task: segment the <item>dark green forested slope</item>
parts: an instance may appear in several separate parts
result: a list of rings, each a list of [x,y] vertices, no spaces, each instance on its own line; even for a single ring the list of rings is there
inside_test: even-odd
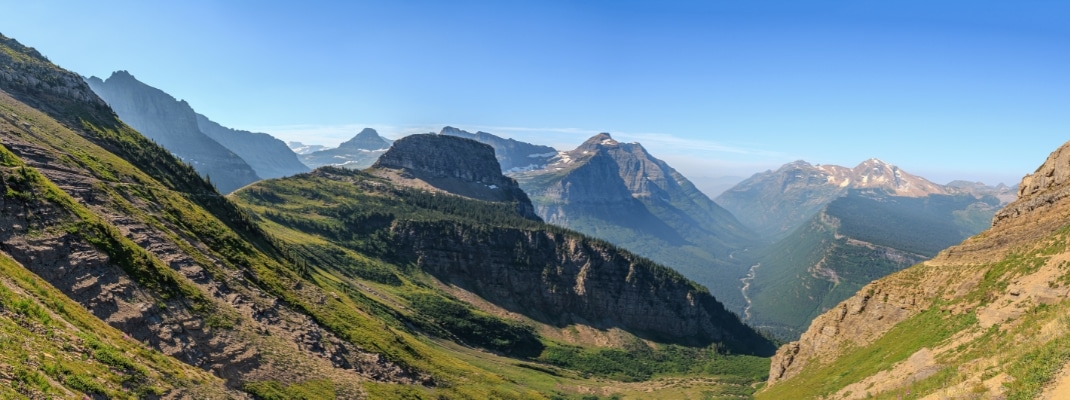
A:
[[[854,191],[833,201],[807,223],[770,247],[756,251],[754,275],[747,292],[752,302],[747,314],[750,323],[788,339],[797,338],[815,317],[853,294],[865,284],[934,256],[942,249],[949,247],[982,230],[981,226],[990,221],[999,201],[994,198],[978,199],[970,195],[931,195],[923,197],[886,196],[876,191]]]

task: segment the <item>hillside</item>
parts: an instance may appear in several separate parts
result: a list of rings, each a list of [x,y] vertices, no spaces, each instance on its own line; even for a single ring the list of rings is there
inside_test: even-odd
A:
[[[86,80],[94,92],[107,102],[123,121],[172,153],[206,177],[210,179],[221,192],[226,193],[260,179],[251,166],[243,159],[201,131],[195,111],[184,101],[180,101],[160,90],[142,83],[125,71],[116,71],[106,81],[93,76]]]
[[[1034,173],[1022,179],[1017,200],[997,213],[990,229],[942,252],[934,258],[870,284],[851,297],[817,318],[799,341],[782,346],[774,358],[768,386],[758,394],[758,398],[812,397],[839,398],[872,398],[925,397],[1030,399],[1039,397],[1056,398],[1050,393],[1070,387],[1064,372],[1070,359],[1070,304],[1069,243],[1067,219],[1070,214],[1070,142],[1054,152]]]
[[[741,311],[745,302],[739,291],[739,280],[747,269],[733,254],[756,242],[756,236],[726,211],[700,192],[684,177],[664,162],[652,156],[639,143],[621,143],[604,133],[592,137],[574,150],[560,153],[543,169],[512,174],[531,198],[539,216],[549,223],[568,228],[603,239],[662,264],[671,266],[689,278],[709,288],[714,295],[733,311]]]
[[[0,328],[22,335],[0,341],[0,357],[11,357],[10,369],[0,370],[1,390],[5,395],[45,397],[122,396],[280,398],[568,398],[592,394],[640,398],[654,390],[672,396],[745,395],[753,390],[749,384],[764,377],[768,359],[744,354],[770,354],[770,345],[730,314],[703,289],[666,268],[573,232],[556,231],[517,212],[516,204],[483,201],[401,187],[368,175],[333,168],[240,189],[235,199],[258,195],[280,207],[244,209],[222,196],[191,167],[122,122],[77,74],[61,69],[31,49],[0,36],[0,213],[5,229],[0,230]],[[278,215],[290,218],[299,229],[272,222]],[[531,314],[509,313],[510,300]],[[74,337],[67,346],[52,339]],[[366,207],[351,214],[345,207]]]
[[[854,294],[862,287],[870,282],[935,256],[938,252],[982,231],[997,210],[998,198],[986,197],[987,202],[981,201],[968,194],[910,197],[890,196],[881,190],[853,190],[830,203],[806,224],[773,245],[754,251],[755,261],[747,291],[751,304],[744,315],[747,322],[783,338],[795,341],[814,318]]]

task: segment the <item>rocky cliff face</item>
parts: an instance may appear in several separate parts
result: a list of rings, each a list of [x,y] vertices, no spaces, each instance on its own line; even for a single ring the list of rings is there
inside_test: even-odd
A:
[[[296,154],[291,150],[280,140],[265,133],[258,133],[228,128],[217,123],[200,114],[196,114],[198,126],[203,133],[233,152],[249,164],[260,178],[267,179],[288,176],[309,171],[309,168],[299,161]]]
[[[309,151],[301,155],[301,161],[306,165],[312,168],[317,168],[323,166],[334,166],[352,169],[363,169],[372,166],[381,155],[390,147],[391,141],[380,136],[374,129],[364,128],[361,132],[336,148],[313,151]]]
[[[639,143],[620,143],[605,132],[590,138],[574,150],[560,153],[543,169],[514,174],[521,186],[531,197],[539,215],[549,222],[601,238],[676,269],[685,275],[710,288],[715,296],[735,311],[741,311],[744,301],[737,287],[739,277],[745,274],[746,267],[737,264],[730,252],[742,249],[754,239],[754,234],[728,213],[695,188],[693,184],[667,164],[651,155]]]
[[[51,64],[38,52],[32,48],[24,46],[13,39],[0,35],[0,45],[13,50],[9,52],[0,52],[0,88],[24,102],[38,109],[54,112],[63,111],[65,106],[72,105],[79,108],[87,108],[94,111],[107,112],[107,104],[93,92],[82,77],[72,72],[61,69]]]
[[[619,328],[652,340],[703,346],[713,343],[721,343],[736,352],[759,354],[772,349],[709,294],[676,273],[603,243],[587,240],[570,233],[502,228],[492,229],[458,226],[443,230],[432,223],[398,222],[390,229],[399,249],[411,249],[411,256],[419,266],[445,282],[463,287],[506,309],[524,314],[542,322],[560,327],[576,324],[591,326],[600,329]]]
[[[1066,145],[1051,153],[1045,162],[1033,173],[1024,177],[1019,186],[1018,196],[1021,200],[1013,203],[1001,210],[995,217],[994,224],[998,225],[1023,216],[1046,209],[1059,202],[1070,195],[1070,185],[1067,184],[1070,179],[1070,150]]]
[[[779,239],[789,234],[808,220],[827,204],[851,190],[864,189],[880,190],[892,196],[909,197],[920,197],[961,193],[975,194],[978,198],[997,192],[996,188],[964,186],[952,187],[936,184],[925,179],[908,173],[897,167],[877,159],[869,159],[852,168],[833,165],[813,165],[802,160],[786,164],[777,170],[757,174],[719,195],[715,201],[730,211],[744,223],[766,238]]]
[[[94,91],[111,106],[123,121],[191,165],[203,176],[209,177],[221,192],[227,193],[260,179],[250,165],[236,154],[203,133],[198,123],[196,114],[186,101],[179,101],[164,92],[140,82],[126,71],[117,71],[106,80],[91,76],[87,81]]]
[[[538,220],[530,200],[514,179],[502,175],[492,147],[469,139],[443,135],[425,134],[409,135],[397,141],[380,157],[372,167],[381,171],[385,170],[402,171],[399,182],[406,182],[420,187],[425,185],[454,194],[486,201],[515,202],[518,212],[526,217]],[[419,183],[413,183],[410,179],[415,179]]]
[[[820,390],[825,398],[856,398],[914,388],[916,396],[1037,398],[1045,385],[1066,362],[1065,358],[1048,359],[1053,354],[1061,354],[1070,343],[1070,323],[1064,320],[1070,297],[1065,268],[1070,264],[1070,243],[1065,233],[1066,219],[1070,212],[1070,200],[1065,195],[1070,174],[1069,143],[1054,152],[1037,172],[1023,179],[1018,199],[997,214],[990,229],[940,253],[937,257],[867,285],[855,295],[816,319],[800,340],[781,347],[773,358],[766,398],[776,398],[785,393],[801,394],[802,382],[822,381]],[[851,380],[835,382],[821,377],[834,376],[853,369]],[[931,386],[916,385],[940,371],[947,374]]]
[[[474,140],[489,145],[494,148],[495,156],[499,163],[503,173],[510,174],[543,168],[557,152],[553,147],[532,144],[504,138],[485,132],[479,131],[474,134],[454,127],[446,126],[438,133],[442,135],[455,136]]]

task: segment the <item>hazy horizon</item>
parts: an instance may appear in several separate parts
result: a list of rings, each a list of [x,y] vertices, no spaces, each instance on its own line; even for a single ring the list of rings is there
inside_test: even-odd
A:
[[[79,2],[49,1],[5,3],[0,32],[40,51],[58,65],[86,76],[108,77],[115,70],[126,70],[142,81],[188,102],[199,112],[227,127],[270,133],[282,140],[334,145],[353,136],[363,126],[382,127],[383,136],[396,137],[429,127],[453,126],[568,149],[597,132],[609,132],[623,141],[637,141],[689,177],[748,176],[796,160],[850,166],[875,157],[941,184],[955,179],[1014,185],[1069,137],[1070,80],[1062,67],[1070,60],[1070,3],[941,2],[851,3],[831,1],[718,3],[704,2],[455,2],[381,1],[297,4],[267,1],[250,4],[197,1],[170,3],[125,1]]]

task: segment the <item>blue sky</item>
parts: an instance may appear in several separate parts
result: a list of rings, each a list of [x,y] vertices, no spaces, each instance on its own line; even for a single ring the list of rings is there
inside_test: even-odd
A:
[[[690,177],[745,176],[798,159],[850,166],[874,156],[942,184],[952,179],[1015,183],[1070,137],[1070,3],[1053,1],[605,1],[144,1],[0,1],[0,32],[38,49],[56,63],[81,74],[107,77],[113,70],[127,70],[140,80],[189,102],[196,110],[229,127],[268,132],[285,140],[335,145],[371,125],[389,138],[453,125],[566,149],[603,130],[624,141],[637,141]]]

